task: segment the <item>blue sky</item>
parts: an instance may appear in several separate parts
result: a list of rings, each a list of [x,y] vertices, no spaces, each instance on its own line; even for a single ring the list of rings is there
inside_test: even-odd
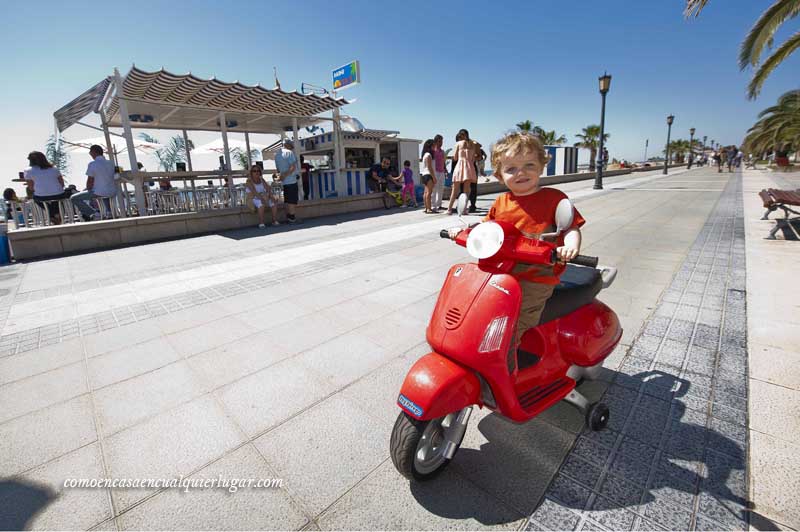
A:
[[[41,148],[52,129],[52,112],[118,67],[124,74],[132,63],[145,69],[165,68],[169,71],[273,86],[272,67],[276,65],[283,89],[298,89],[302,81],[330,87],[330,70],[355,58],[361,61],[362,84],[341,94],[358,101],[347,109],[368,127],[400,130],[404,136],[424,139],[441,132],[449,141],[462,126],[486,146],[523,119],[567,135],[569,142],[587,124],[599,122],[600,104],[596,78],[605,71],[614,76],[607,102],[606,128],[611,155],[638,161],[643,156],[645,139],[650,139],[649,155],[662,148],[666,134],[665,116],[676,115],[672,136],[688,138],[689,127],[722,143],[738,143],[759,112],[785,91],[797,87],[800,56],[789,60],[770,77],[759,99],[752,103],[743,96],[750,73],[737,70],[737,47],[754,21],[771,2],[759,0],[712,0],[699,19],[684,20],[681,1],[590,1],[460,2],[456,3],[343,1],[339,2],[151,2],[119,3],[30,1],[7,4],[0,28],[4,120],[0,123],[0,168],[4,184],[24,167],[26,152]],[[72,180],[82,184],[83,157],[73,157]],[[92,130],[78,128],[65,136],[74,139],[96,136]],[[798,28],[795,20],[778,37]]]

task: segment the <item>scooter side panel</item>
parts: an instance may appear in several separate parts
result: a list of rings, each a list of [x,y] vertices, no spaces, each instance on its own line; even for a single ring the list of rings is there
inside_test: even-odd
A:
[[[481,405],[479,380],[473,371],[437,353],[433,352],[422,357],[412,366],[403,383],[397,403],[403,410],[415,418],[422,420],[435,419],[475,404]]]
[[[559,346],[564,359],[579,366],[592,366],[598,364],[607,357],[621,339],[622,329],[617,315],[607,305],[595,299],[590,303],[578,309],[572,313],[557,320],[559,329]]]

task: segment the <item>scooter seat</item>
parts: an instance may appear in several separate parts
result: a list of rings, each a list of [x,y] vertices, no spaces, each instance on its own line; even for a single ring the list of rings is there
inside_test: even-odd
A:
[[[568,264],[560,279],[560,283],[556,286],[552,295],[546,303],[539,322],[541,324],[568,314],[591,302],[602,288],[602,279],[600,270],[593,268]]]

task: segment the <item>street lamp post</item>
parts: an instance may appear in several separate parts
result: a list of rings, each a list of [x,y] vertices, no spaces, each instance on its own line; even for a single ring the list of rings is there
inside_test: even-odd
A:
[[[668,174],[669,158],[669,146],[670,142],[671,126],[674,120],[674,116],[670,114],[667,118],[668,130],[666,145],[666,157],[663,172],[664,176]]]
[[[702,152],[703,156],[704,161],[706,156],[705,152],[706,150],[706,145],[707,137],[705,134],[703,137],[703,150]]]
[[[599,148],[597,154],[597,160],[596,177],[593,189],[602,189],[603,169],[603,165],[604,159],[603,155],[604,141],[604,127],[605,109],[606,95],[610,88],[611,76],[604,72],[604,76],[599,77],[599,90],[601,94],[602,102],[601,110],[600,133]]]
[[[690,170],[694,157],[694,151],[693,138],[696,130],[693,126],[689,131],[690,131],[690,151],[689,158],[688,167]]]

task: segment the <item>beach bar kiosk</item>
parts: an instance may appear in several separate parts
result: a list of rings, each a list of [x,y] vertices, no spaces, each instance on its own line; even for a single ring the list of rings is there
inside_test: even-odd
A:
[[[370,167],[385,157],[389,158],[393,174],[398,175],[402,169],[404,160],[410,160],[415,182],[419,184],[419,153],[421,141],[416,139],[400,138],[398,131],[369,129],[356,132],[341,132],[342,143],[344,151],[344,162],[337,176],[335,160],[334,132],[327,132],[300,139],[299,152],[308,161],[316,161],[315,169],[311,175],[311,197],[315,199],[342,197],[365,194],[369,192],[366,183],[366,178]]]

